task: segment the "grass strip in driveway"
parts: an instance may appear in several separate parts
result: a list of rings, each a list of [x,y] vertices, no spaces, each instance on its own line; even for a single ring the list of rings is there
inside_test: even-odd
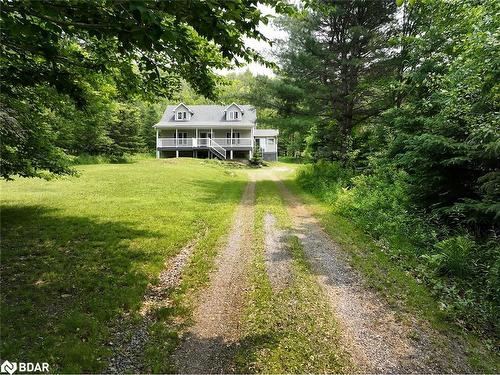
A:
[[[237,358],[240,372],[265,373],[316,373],[325,372],[334,373],[345,372],[350,368],[348,360],[339,343],[338,328],[327,305],[325,298],[310,271],[298,240],[290,236],[287,246],[292,255],[292,276],[289,285],[280,291],[273,291],[266,269],[264,249],[264,216],[269,213],[276,217],[279,226],[283,229],[290,229],[288,216],[275,183],[271,181],[262,181],[257,183],[256,192],[256,209],[254,254],[247,314],[243,323],[245,331]]]

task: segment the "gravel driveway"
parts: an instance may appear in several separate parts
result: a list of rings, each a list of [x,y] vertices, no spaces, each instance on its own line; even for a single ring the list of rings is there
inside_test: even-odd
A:
[[[229,373],[235,371],[232,361],[241,332],[240,321],[242,317],[244,294],[248,285],[247,274],[251,254],[255,191],[255,182],[251,181],[247,185],[241,202],[235,213],[226,247],[219,254],[216,260],[216,269],[212,274],[209,287],[201,293],[199,303],[194,314],[194,324],[184,336],[182,343],[173,356],[177,369],[181,373]]]
[[[218,254],[208,287],[201,291],[194,315],[194,323],[183,336],[183,340],[173,356],[173,360],[179,373],[231,373],[236,371],[233,361],[243,332],[241,324],[245,307],[245,296],[249,283],[248,276],[251,263],[255,208],[255,180],[274,180],[286,204],[292,223],[292,230],[285,232],[278,229],[274,215],[267,213],[264,218],[265,258],[267,272],[274,291],[277,292],[286,286],[291,272],[290,265],[291,257],[284,244],[284,238],[288,235],[298,236],[317,282],[322,289],[331,308],[331,312],[339,324],[342,344],[351,357],[355,372],[370,373],[466,373],[471,371],[466,362],[466,354],[459,342],[442,336],[416,317],[398,314],[374,291],[365,284],[360,274],[350,266],[348,254],[327,235],[309,208],[287,189],[279,175],[287,171],[282,169],[269,168],[249,173],[250,178],[235,214],[225,247]],[[179,284],[182,269],[190,257],[194,247],[194,243],[186,246],[177,256],[170,260],[160,275],[160,284],[148,289],[141,312],[145,322],[135,329],[123,329],[125,333],[132,331],[132,339],[121,339],[121,344],[115,346],[116,354],[110,362],[107,372],[141,372],[141,352],[147,339],[147,328],[151,323],[150,308],[169,301],[164,292]]]
[[[336,318],[340,325],[342,341],[360,373],[414,373],[471,372],[465,363],[463,349],[457,344],[439,336],[440,347],[438,349],[433,343],[439,335],[410,317],[408,323],[402,323],[383,299],[364,285],[359,274],[350,267],[347,256],[337,244],[331,240],[314,217],[307,206],[303,205],[286,187],[278,178],[274,178],[287,204],[295,233],[299,239],[318,282],[327,296]]]

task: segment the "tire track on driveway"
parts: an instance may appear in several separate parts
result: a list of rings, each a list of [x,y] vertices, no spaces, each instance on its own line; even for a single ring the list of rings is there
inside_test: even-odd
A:
[[[165,267],[158,276],[159,282],[154,285],[149,285],[144,296],[139,313],[142,319],[138,324],[132,324],[126,316],[120,318],[113,328],[113,339],[109,343],[113,351],[113,355],[110,359],[104,373],[138,373],[145,372],[143,357],[144,351],[146,344],[149,339],[149,330],[156,320],[154,314],[154,310],[161,307],[170,307],[172,302],[169,297],[170,292],[174,289],[178,287],[182,280],[182,273],[191,258],[196,246],[199,241],[206,233],[206,231],[201,233],[194,239],[184,246],[178,254],[173,257],[166,260]]]
[[[198,304],[194,313],[194,325],[184,334],[183,341],[172,357],[179,373],[229,373],[235,371],[233,359],[241,333],[241,321],[244,308],[244,297],[248,284],[248,270],[252,254],[252,236],[254,216],[255,194],[255,183],[252,176],[246,187],[242,199],[234,215],[233,221],[225,248],[220,252],[215,261],[215,270],[211,276],[209,286],[201,292]]]
[[[268,277],[272,288],[274,292],[278,292],[284,289],[290,284],[292,277],[292,256],[287,246],[286,241],[288,234],[285,230],[278,228],[276,217],[272,214],[268,212],[264,215],[264,244],[265,264]]]
[[[464,349],[460,345],[432,330],[424,323],[410,316],[407,323],[401,322],[384,299],[364,285],[360,274],[350,266],[347,254],[330,238],[310,211],[295,195],[291,193],[281,180],[275,176],[274,178],[286,203],[295,234],[299,239],[318,283],[325,293],[341,329],[342,342],[356,366],[356,371],[364,373],[416,373],[471,372],[466,363]],[[436,347],[436,338],[440,345]]]

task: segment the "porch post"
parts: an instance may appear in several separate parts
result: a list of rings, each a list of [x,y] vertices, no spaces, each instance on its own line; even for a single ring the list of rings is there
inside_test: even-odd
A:
[[[256,123],[251,129],[251,148],[249,152],[249,157],[251,160],[253,155],[254,141],[254,130],[256,125]]]
[[[159,132],[157,128],[156,131],[156,159],[159,159],[160,157],[160,151],[158,149],[158,136]]]
[[[179,156],[178,143],[178,130],[176,127],[175,136],[175,140],[176,154],[176,158],[180,157]]]
[[[253,150],[254,146],[254,127],[252,127],[251,130],[251,147]]]
[[[232,148],[233,142],[233,129],[231,126],[230,131],[230,142]],[[232,150],[231,152],[231,160],[232,158]]]
[[[233,149],[231,149],[230,152],[230,159],[233,160]]]

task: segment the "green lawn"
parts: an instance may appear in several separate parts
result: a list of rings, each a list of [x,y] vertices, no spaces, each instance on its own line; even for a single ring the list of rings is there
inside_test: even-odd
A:
[[[215,162],[189,159],[150,160],[120,165],[90,165],[78,167],[82,176],[54,180],[24,179],[1,183],[2,246],[1,263],[2,292],[1,297],[1,358],[17,361],[42,361],[50,363],[52,372],[95,372],[103,369],[110,352],[106,344],[110,339],[109,326],[124,312],[136,313],[146,287],[160,271],[165,259],[175,254],[188,241],[200,233],[207,233],[201,240],[184,289],[196,287],[206,279],[217,239],[227,232],[233,210],[240,199],[246,180],[244,174]]]

